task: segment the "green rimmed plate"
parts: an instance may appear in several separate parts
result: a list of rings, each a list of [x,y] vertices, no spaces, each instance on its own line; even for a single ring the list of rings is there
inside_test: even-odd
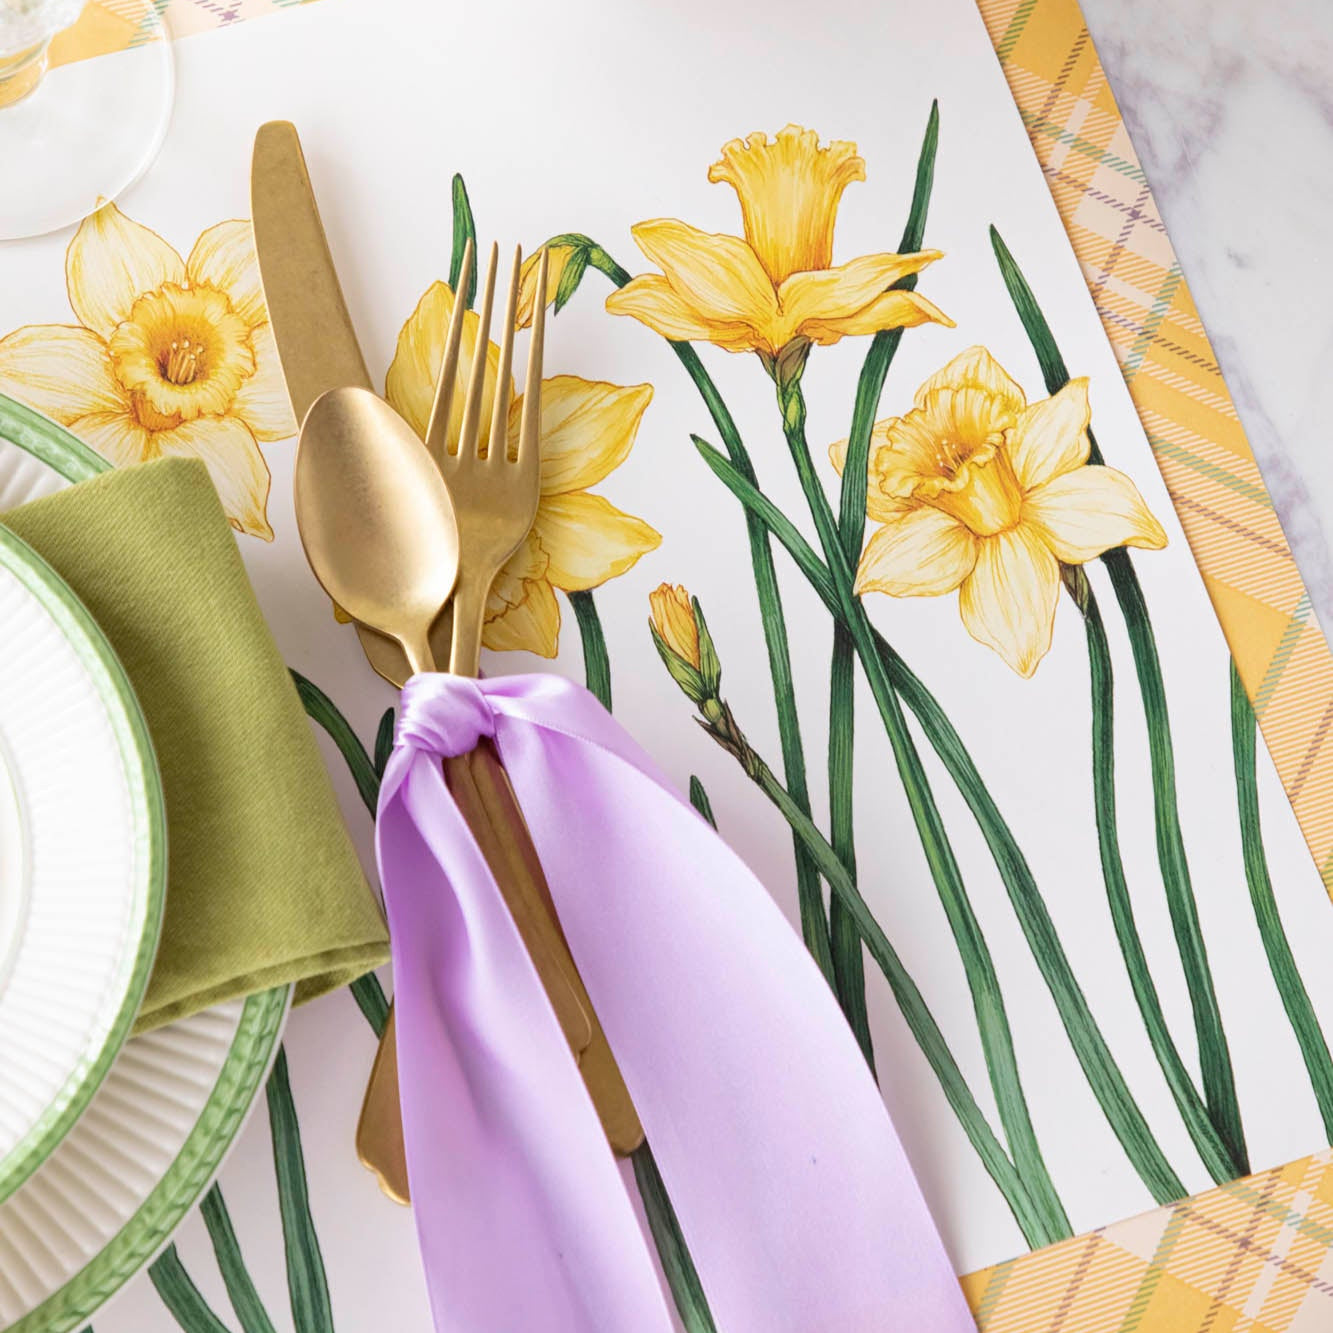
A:
[[[249,1113],[275,1055],[290,999],[290,988],[282,987],[210,1010],[127,1041],[82,1117],[36,1172],[0,1206],[0,1327],[11,1333],[61,1333],[82,1326],[105,1301],[164,1247],[174,1230],[206,1190]],[[105,471],[108,465],[67,431],[32,411],[0,395],[0,509]]]
[[[159,934],[165,893],[166,831],[162,791],[153,748],[135,695],[112,649],[79,600],[40,557],[11,533],[0,527],[0,618],[5,646],[0,655],[0,1070],[0,1202],[7,1198],[45,1160],[85,1109],[123,1043],[147,984]]]

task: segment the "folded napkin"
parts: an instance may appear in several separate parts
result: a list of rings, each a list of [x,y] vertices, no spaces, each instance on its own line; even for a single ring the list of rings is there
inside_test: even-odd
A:
[[[388,958],[385,923],[363,875],[298,695],[254,597],[231,531],[203,464],[190,460],[162,460],[106,474],[9,512],[0,520],[43,556],[79,596],[114,647],[138,695],[157,753],[167,809],[170,866],[161,946],[135,1030],[149,1029],[229,999],[294,982],[298,1004],[342,986]]]

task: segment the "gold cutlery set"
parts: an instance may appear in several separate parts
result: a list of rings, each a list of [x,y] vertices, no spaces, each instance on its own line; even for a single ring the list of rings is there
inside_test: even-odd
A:
[[[414,673],[446,668],[454,674],[477,676],[486,604],[493,580],[527,535],[536,513],[540,470],[540,407],[548,256],[539,262],[529,353],[516,439],[510,439],[511,373],[521,254],[515,253],[503,318],[498,373],[488,430],[482,420],[487,348],[495,296],[498,247],[493,247],[483,287],[475,356],[462,397],[462,423],[456,449],[449,449],[466,302],[455,300],[425,442],[373,389],[340,288],[294,126],[272,121],[258,129],[252,159],[252,218],[263,289],[294,414],[301,427],[295,469],[295,504],[302,541],[314,573],[330,596],[354,621],[368,662],[398,688]],[[626,1155],[642,1143],[643,1130],[560,928],[541,867],[499,758],[489,740],[444,764],[447,784],[498,884],[552,1005],[613,1149]],[[409,1192],[399,1107],[395,1028],[391,1011],[368,1084],[357,1133],[357,1152],[388,1195],[406,1204]],[[469,242],[458,289],[467,291],[475,258]]]

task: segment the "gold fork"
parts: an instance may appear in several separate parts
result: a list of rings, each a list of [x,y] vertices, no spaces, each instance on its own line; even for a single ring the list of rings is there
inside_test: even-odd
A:
[[[457,448],[450,452],[448,442],[465,303],[456,299],[425,441],[449,488],[459,532],[460,570],[453,598],[450,671],[474,677],[478,672],[486,605],[495,576],[528,534],[537,511],[540,476],[540,406],[548,259],[544,251],[539,264],[532,333],[518,437],[511,455],[508,434],[514,330],[522,255],[515,252],[506,309],[489,435],[480,432],[488,348],[499,248],[493,245],[483,291],[479,325]],[[543,983],[613,1149],[624,1156],[642,1144],[644,1132],[557,921],[553,901],[508,779],[490,742],[483,740],[471,753],[445,762],[445,774],[450,790],[478,840]],[[398,1102],[396,1048],[392,1012],[367,1087],[358,1130],[358,1153],[392,1198],[409,1201]],[[471,241],[464,254],[459,291],[466,290],[473,262]]]
[[[511,458],[508,434],[514,332],[522,254],[515,249],[505,313],[490,430],[483,455],[480,422],[499,246],[493,246],[484,287],[476,347],[457,451],[448,452],[448,430],[453,398],[453,374],[441,373],[426,437],[427,450],[437,459],[453,500],[460,538],[460,572],[453,598],[453,632],[450,668],[456,674],[477,674],[486,605],[495,577],[532,528],[540,496],[540,404],[549,255],[544,249],[539,262],[532,327],[517,447]],[[626,1155],[643,1141],[643,1131],[606,1038],[558,926],[553,902],[506,776],[489,741],[473,752],[473,777],[498,831],[510,874],[501,882],[529,892],[508,903],[517,920],[534,914],[553,928],[563,971],[590,1023],[590,1037],[578,1057],[584,1078],[612,1147]]]

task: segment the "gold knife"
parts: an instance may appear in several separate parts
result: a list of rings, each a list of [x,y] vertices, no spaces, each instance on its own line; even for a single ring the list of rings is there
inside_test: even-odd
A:
[[[314,400],[329,389],[349,384],[373,390],[340,285],[318,211],[297,131],[290,122],[268,122],[257,131],[252,158],[252,219],[259,267],[269,315],[295,418],[299,425]],[[529,874],[549,907],[549,894],[530,848],[510,848],[496,834],[497,828],[512,825],[517,809],[501,768],[490,755],[466,757],[482,778],[456,794],[503,890],[509,877]],[[378,1174],[386,1193],[406,1203],[408,1192],[397,1098],[397,1076],[391,1011],[363,1107],[361,1131],[378,1145],[375,1162],[362,1158]],[[521,934],[541,933],[549,943],[534,956],[559,955],[561,977],[539,967],[549,992],[553,985],[566,1002],[555,1003],[559,1013],[588,1005],[585,993],[551,908],[549,920],[533,923],[529,913],[519,913]],[[356,628],[369,663],[385,679],[400,687],[408,673],[398,644],[357,623]],[[564,1023],[578,1057],[591,1040],[589,1076],[601,1083],[614,1064],[601,1029],[589,1007],[591,1038],[573,1039],[572,1019]],[[604,1122],[614,1146],[623,1153],[633,1149],[643,1137],[631,1110],[628,1124],[623,1108],[604,1110]],[[446,610],[431,632],[440,660],[448,660],[451,618]]]

